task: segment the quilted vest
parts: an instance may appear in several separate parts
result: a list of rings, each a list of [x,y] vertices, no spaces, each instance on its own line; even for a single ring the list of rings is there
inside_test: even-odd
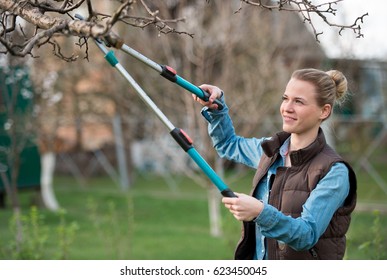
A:
[[[327,144],[322,130],[320,129],[317,138],[312,144],[305,148],[297,151],[294,151],[289,154],[292,166],[288,168],[282,167],[277,168],[275,179],[273,180],[269,200],[269,204],[275,207],[286,215],[289,215],[295,218],[301,216],[302,207],[312,191],[320,180],[327,174],[334,163],[341,162],[347,166],[349,171],[350,192],[345,201],[344,205],[335,212],[327,228],[318,241],[310,250],[300,251],[296,251],[286,244],[280,243],[273,239],[267,237],[267,247],[269,259],[275,259],[279,260],[290,259],[343,259],[346,247],[346,239],[345,235],[349,227],[351,218],[350,215],[354,209],[356,204],[356,177],[354,172],[350,165],[346,162]],[[253,195],[259,182],[268,171],[279,155],[279,149],[290,134],[281,131],[269,140],[262,143],[264,153],[260,161],[255,175],[253,181],[253,189],[250,195]],[[253,259],[255,248],[255,227],[254,222],[243,222],[242,237],[238,244],[235,254],[235,259]]]

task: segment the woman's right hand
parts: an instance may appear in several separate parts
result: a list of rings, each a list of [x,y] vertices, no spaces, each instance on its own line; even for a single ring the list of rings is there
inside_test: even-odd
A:
[[[222,95],[222,90],[219,88],[215,86],[206,84],[203,84],[198,87],[210,94],[208,102],[201,99],[195,95],[194,94],[192,95],[194,100],[198,102],[204,106],[206,106],[211,109],[218,109],[218,105],[214,103],[213,102],[217,99],[219,99]]]
[[[223,197],[222,202],[229,210],[237,220],[242,221],[251,221],[257,217],[263,211],[264,205],[261,201],[252,196],[240,193],[235,192],[236,197],[231,198],[229,197]]]

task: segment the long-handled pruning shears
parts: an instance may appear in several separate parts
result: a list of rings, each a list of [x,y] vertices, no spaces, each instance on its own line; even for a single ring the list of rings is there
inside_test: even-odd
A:
[[[95,41],[100,50],[105,54],[105,58],[109,63],[112,66],[117,69],[122,76],[128,81],[135,90],[139,96],[149,108],[153,111],[169,130],[171,135],[180,146],[195,162],[219,190],[224,197],[236,197],[233,191],[229,188],[196,150],[193,145],[193,143],[189,136],[180,128],[176,128],[151,99],[119,62],[112,50],[108,50],[102,41],[96,39]],[[176,75],[176,73],[167,66],[162,66],[148,59],[139,53],[135,54],[140,58],[141,56],[141,61],[147,61],[146,64],[157,70],[165,68],[167,72],[172,73],[179,85],[180,85],[194,93],[200,98],[205,100],[208,96],[204,91]],[[170,74],[162,74],[164,77]],[[78,15],[77,17],[81,19]]]
[[[162,76],[170,81],[175,83],[194,94],[204,101],[208,101],[210,94],[197,86],[191,83],[178,75],[176,70],[170,66],[159,64],[153,61],[139,52],[126,45],[121,38],[111,31],[109,34],[104,37],[105,43],[109,46],[111,46],[124,52],[130,55],[158,72]],[[217,104],[219,110],[223,109],[223,106],[220,101],[215,99],[213,103]]]

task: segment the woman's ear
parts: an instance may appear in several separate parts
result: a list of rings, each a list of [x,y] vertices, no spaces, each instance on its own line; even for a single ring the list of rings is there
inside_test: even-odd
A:
[[[332,110],[332,106],[329,104],[325,104],[322,108],[321,114],[320,118],[322,121],[326,119],[330,116]]]

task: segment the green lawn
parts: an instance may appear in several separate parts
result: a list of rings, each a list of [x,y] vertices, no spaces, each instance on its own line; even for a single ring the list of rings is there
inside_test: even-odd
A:
[[[209,232],[208,206],[206,190],[185,178],[173,177],[175,184],[171,185],[170,180],[147,174],[137,176],[134,184],[129,192],[123,192],[108,178],[93,178],[84,187],[80,187],[75,179],[67,177],[55,177],[55,191],[61,207],[66,210],[59,213],[52,213],[42,208],[33,213],[31,206],[32,192],[25,191],[21,193],[25,229],[23,243],[18,255],[15,254],[13,227],[10,222],[13,213],[10,209],[0,210],[0,259],[12,259],[16,258],[31,259],[35,258],[46,259],[135,259],[139,260],[158,259],[181,259],[185,260],[208,259],[232,259],[235,245],[239,238],[240,225],[222,206],[223,226],[223,237],[212,237]],[[384,211],[377,214],[371,212],[361,212],[355,211],[348,236],[347,259],[387,259],[387,215]],[[359,203],[370,203],[387,204],[387,195],[363,172],[359,172]],[[248,192],[252,174],[249,174],[230,184],[233,190]]]

